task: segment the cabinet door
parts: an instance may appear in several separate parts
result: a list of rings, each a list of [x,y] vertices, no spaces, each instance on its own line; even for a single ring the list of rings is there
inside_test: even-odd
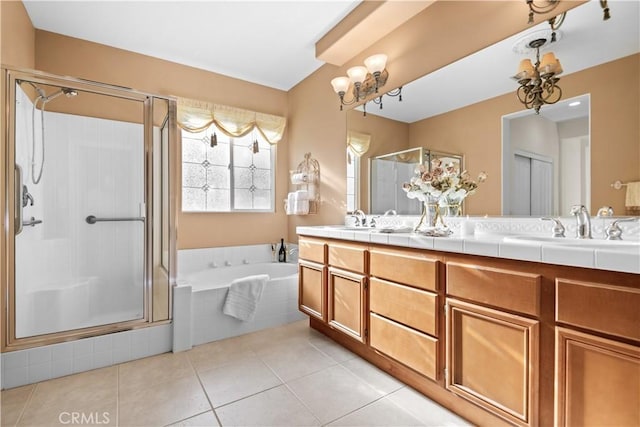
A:
[[[640,426],[640,347],[628,345],[607,339],[558,327],[556,331],[556,392],[555,425],[560,426]]]
[[[328,270],[328,321],[330,325],[351,337],[363,342],[366,340],[366,298],[365,294],[366,290],[366,276],[330,267]]]
[[[318,264],[302,260],[299,260],[299,292],[298,299],[300,311],[321,320],[326,321],[326,303],[327,299],[326,290],[326,268],[323,264]]]
[[[447,370],[446,387],[454,393],[467,399],[517,425],[536,425],[538,406],[537,394],[539,370],[538,354],[539,340],[539,322],[518,316],[447,298]]]

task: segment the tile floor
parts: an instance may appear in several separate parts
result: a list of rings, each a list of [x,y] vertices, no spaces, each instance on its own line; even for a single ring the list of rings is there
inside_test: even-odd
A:
[[[411,389],[309,327],[306,320],[287,325],[196,347],[187,352],[169,353],[8,390],[2,392],[1,424],[27,426],[74,425],[165,426],[451,426],[468,425],[465,421]]]

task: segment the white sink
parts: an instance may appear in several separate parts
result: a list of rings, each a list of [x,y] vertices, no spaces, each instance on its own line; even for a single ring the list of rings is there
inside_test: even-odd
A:
[[[516,236],[507,236],[502,240],[505,242],[528,244],[544,244],[566,246],[578,246],[593,249],[622,249],[627,250],[635,248],[640,250],[640,241],[622,240],[583,239],[571,238],[562,238],[543,236],[537,236],[520,235]]]

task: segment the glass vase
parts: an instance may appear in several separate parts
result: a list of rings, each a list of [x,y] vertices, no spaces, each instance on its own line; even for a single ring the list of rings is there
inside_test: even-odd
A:
[[[423,208],[421,217],[417,225],[414,230],[419,232],[421,228],[435,228],[439,219],[443,226],[444,226],[440,212],[440,207],[438,203],[437,199],[430,199],[423,203]]]

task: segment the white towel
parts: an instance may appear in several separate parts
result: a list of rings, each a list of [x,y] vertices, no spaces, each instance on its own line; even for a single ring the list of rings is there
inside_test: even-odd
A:
[[[625,201],[625,206],[628,208],[635,208],[640,207],[640,181],[638,182],[628,182],[627,185]]]
[[[223,313],[230,316],[235,317],[244,321],[252,320],[255,314],[257,305],[260,300],[266,283],[269,279],[269,275],[264,274],[260,275],[249,276],[234,280],[230,285],[223,308]]]

